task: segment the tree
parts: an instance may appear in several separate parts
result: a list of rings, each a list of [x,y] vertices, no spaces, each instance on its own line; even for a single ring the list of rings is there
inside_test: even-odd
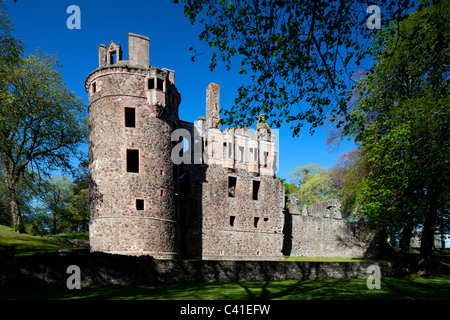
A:
[[[89,163],[86,159],[79,164],[75,174],[75,178],[72,185],[71,191],[71,195],[69,199],[69,212],[71,231],[74,232],[87,232],[89,223],[89,168],[88,170]]]
[[[298,196],[298,203],[300,207],[307,205],[308,207],[317,202],[324,201],[336,198],[338,195],[338,190],[333,187],[333,182],[329,174],[329,170],[315,164],[310,164],[305,166],[297,167],[295,171],[294,171],[289,174],[291,183],[298,187],[292,192]]]
[[[18,191],[18,185],[21,178],[29,172],[34,172],[40,176],[49,175],[51,171],[60,168],[69,171],[72,167],[71,161],[73,157],[79,157],[81,153],[78,148],[87,141],[87,123],[85,107],[81,99],[68,89],[61,74],[57,69],[61,65],[55,55],[43,54],[38,50],[36,54],[21,58],[14,64],[2,64],[0,83],[0,102],[2,106],[0,110],[0,162],[5,176],[6,196],[12,214],[14,229],[20,232],[24,232],[24,227]]]
[[[26,217],[26,229],[31,231],[34,234],[55,234],[65,232],[84,232],[88,231],[89,215],[89,186],[88,173],[87,168],[88,162],[84,161],[80,163],[75,173],[75,179],[73,180],[66,176],[55,176],[48,180],[41,183],[32,209]]]
[[[0,43],[2,50],[0,53],[0,72],[3,73],[6,71],[5,68],[6,65],[15,65],[20,59],[21,55],[23,52],[23,46],[22,41],[16,39],[13,35],[13,30],[11,22],[8,17],[6,11],[6,7],[3,0],[0,0]],[[6,94],[3,91],[2,94]]]
[[[45,184],[44,191],[40,197],[45,209],[50,213],[51,221],[51,226],[50,230],[51,234],[58,234],[70,228],[70,217],[71,213],[69,209],[73,185],[71,180],[66,177],[60,176],[55,176]]]
[[[421,244],[421,259],[425,266],[430,259],[438,221],[438,213],[445,214],[444,205],[448,203],[450,191],[447,178],[450,174],[450,143],[448,136],[450,129],[449,69],[449,1],[433,2],[429,1],[401,23],[381,31],[375,41],[372,49],[377,55],[377,62],[367,75],[360,80],[357,88],[362,98],[348,117],[344,132],[354,137],[360,148],[370,172],[360,185],[359,200],[362,204],[362,211],[371,222],[372,226],[379,230],[389,229],[399,234],[401,252],[407,253],[413,229],[418,228],[422,229]]]
[[[366,27],[367,13],[367,1],[353,0],[328,1],[324,0],[236,0],[232,1],[220,0],[181,0],[184,4],[184,14],[193,23],[201,23],[203,30],[198,37],[212,49],[210,68],[213,71],[221,59],[229,70],[235,56],[238,56],[241,67],[239,73],[251,76],[251,83],[238,88],[238,96],[230,110],[225,110],[225,117],[221,119],[222,123],[238,127],[250,126],[259,114],[263,113],[269,116],[270,125],[278,127],[284,122],[289,123],[294,135],[298,135],[305,122],[310,123],[312,133],[314,128],[323,124],[327,114],[345,114],[347,83],[351,76],[354,67],[359,65],[362,59],[370,55],[368,39],[379,30],[370,30]],[[407,14],[407,9],[416,6],[416,1],[379,0],[376,4],[382,8],[383,25],[392,19],[399,23]],[[195,50],[193,59],[200,54]]]
[[[347,218],[352,219],[356,210],[358,210],[361,205],[358,201],[358,196],[363,179],[367,177],[368,172],[368,168],[361,150],[357,149],[342,154],[337,158],[334,166],[329,173],[335,189],[338,190],[338,196],[341,200],[341,212],[342,216]]]

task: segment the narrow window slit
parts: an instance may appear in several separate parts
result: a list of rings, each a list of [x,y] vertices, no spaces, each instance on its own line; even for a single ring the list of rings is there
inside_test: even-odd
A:
[[[134,128],[136,124],[135,117],[135,108],[127,108],[126,106],[125,111],[125,126],[128,127],[132,127]]]
[[[254,180],[253,179],[252,198],[254,200],[259,200],[260,181]]]
[[[126,161],[127,167],[127,172],[130,172],[139,173],[139,150],[137,150],[127,149]]]
[[[235,177],[230,177],[232,176],[228,177],[228,197],[233,197],[233,199],[236,195],[236,190],[237,178]]]
[[[237,217],[234,216],[230,216],[229,218],[229,222],[230,226],[234,226],[235,222],[235,218]]]

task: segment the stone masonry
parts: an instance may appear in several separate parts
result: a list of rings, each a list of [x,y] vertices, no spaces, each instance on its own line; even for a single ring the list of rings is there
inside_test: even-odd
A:
[[[149,255],[160,259],[183,258],[226,260],[279,260],[285,255],[340,256],[363,256],[370,241],[360,236],[359,228],[342,220],[339,201],[315,204],[306,216],[301,214],[296,204],[284,209],[285,197],[283,185],[275,176],[277,165],[276,132],[266,124],[267,116],[258,116],[256,131],[245,128],[220,129],[220,87],[212,82],[206,89],[206,117],[199,117],[195,123],[180,120],[177,112],[182,98],[175,85],[175,71],[150,66],[149,57],[150,39],[146,37],[130,33],[128,37],[129,60],[122,60],[122,47],[112,41],[108,46],[99,45],[99,67],[88,75],[84,84],[89,97],[90,217],[90,250],[127,255]]]

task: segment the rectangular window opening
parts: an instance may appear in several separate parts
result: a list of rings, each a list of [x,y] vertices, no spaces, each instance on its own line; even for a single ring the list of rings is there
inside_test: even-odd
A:
[[[268,167],[268,152],[263,152],[263,167],[266,167],[264,168]]]
[[[116,59],[116,52],[114,51],[115,52],[111,52],[110,55],[110,64],[115,64],[116,62],[115,63]]]
[[[161,197],[164,196],[164,191],[162,188],[160,191],[160,195]]]
[[[126,158],[127,156],[126,162],[127,160],[127,172],[130,172],[139,173],[139,150],[133,150],[129,149],[128,148]]]
[[[159,78],[157,78],[157,89],[161,91],[164,91],[164,80]]]
[[[229,222],[230,226],[234,226],[235,220],[236,217],[234,216],[230,216],[229,218]]]
[[[125,111],[125,126],[128,127],[135,127],[135,108],[127,108],[126,106]]]
[[[190,180],[189,173],[188,171],[184,171],[180,176],[179,180],[180,194],[189,194],[191,190],[190,189]]]
[[[239,161],[240,163],[244,163],[244,148],[243,146],[239,146]]]
[[[252,199],[255,200],[259,200],[260,181],[254,180],[253,181],[253,186],[252,191],[253,189],[252,195]]]
[[[254,222],[253,220],[254,228],[258,228],[258,224],[260,219],[259,217],[254,217]]]
[[[154,78],[150,78],[149,80],[148,78],[148,89],[150,90],[155,88],[155,83]]]
[[[227,142],[224,142],[223,145],[223,157],[226,158],[228,157],[228,147]]]
[[[269,218],[264,218],[264,220],[263,218],[264,222],[268,222]]]
[[[327,211],[329,215],[329,217],[332,217],[333,215],[333,207],[332,206],[328,206],[327,209]]]
[[[144,200],[142,199],[136,199],[136,210],[144,210]]]
[[[229,176],[228,179],[228,197],[233,197],[233,199],[236,195],[236,191],[237,179],[238,178]]]
[[[97,89],[96,88],[96,84],[94,81],[92,84],[92,92],[95,93],[96,93]]]

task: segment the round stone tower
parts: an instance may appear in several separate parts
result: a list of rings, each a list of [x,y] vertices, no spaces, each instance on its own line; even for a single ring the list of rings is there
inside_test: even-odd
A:
[[[178,125],[178,108],[181,98],[174,84],[174,71],[149,66],[149,38],[132,33],[128,34],[129,60],[122,60],[122,52],[120,44],[112,42],[107,46],[99,45],[99,67],[88,75],[85,82],[85,88],[89,95],[89,139],[90,181],[90,239],[91,251],[98,251],[130,255],[150,255],[156,258],[175,258],[178,252],[178,211],[175,193],[176,181],[176,169],[171,160],[171,152],[172,148],[171,135]]]

